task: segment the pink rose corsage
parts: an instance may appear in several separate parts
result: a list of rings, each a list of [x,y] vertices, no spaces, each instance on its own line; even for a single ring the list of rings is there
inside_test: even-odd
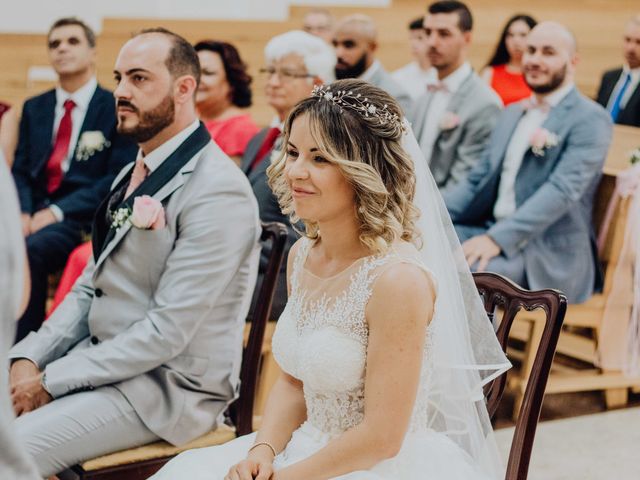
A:
[[[550,132],[546,129],[542,128],[538,128],[532,135],[530,138],[530,144],[532,152],[537,156],[544,156],[545,150],[554,147],[558,145],[559,137],[554,133]]]
[[[444,114],[439,124],[439,126],[442,131],[446,131],[451,130],[457,127],[460,123],[460,118],[457,114],[453,112],[448,111],[444,113]]]
[[[155,230],[164,228],[166,224],[165,213],[161,202],[147,195],[135,197],[132,212],[130,217],[131,225],[139,229],[148,229]]]

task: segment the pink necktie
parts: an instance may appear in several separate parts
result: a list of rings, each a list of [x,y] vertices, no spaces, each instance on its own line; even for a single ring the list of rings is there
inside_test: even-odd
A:
[[[434,93],[440,91],[444,93],[450,92],[447,86],[442,82],[436,82],[438,83],[433,83],[427,84],[427,91],[431,93]]]
[[[144,181],[148,174],[148,170],[146,166],[142,157],[141,157],[136,160],[135,164],[129,184],[125,194],[125,199],[129,197],[140,185]]]

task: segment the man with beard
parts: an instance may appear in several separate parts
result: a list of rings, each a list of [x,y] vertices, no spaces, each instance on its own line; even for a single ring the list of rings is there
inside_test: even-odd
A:
[[[614,123],[640,127],[640,15],[637,15],[628,22],[625,29],[623,40],[623,52],[625,63],[623,67],[608,71],[603,75],[597,97],[597,101],[609,111]]]
[[[537,25],[529,34],[523,61],[525,80],[534,93],[531,98],[509,106],[500,116],[483,155],[466,180],[444,195],[444,200],[453,220],[469,265],[476,271],[486,270],[501,273],[524,287],[533,289],[554,288],[563,290],[570,302],[582,302],[588,299],[601,280],[596,257],[595,239],[591,218],[594,197],[611,137],[611,120],[604,109],[579,93],[573,82],[577,58],[574,36],[563,26],[552,21]]]
[[[454,0],[444,0],[431,4],[422,24],[427,37],[427,54],[432,66],[424,93],[416,102],[409,116],[414,132],[440,191],[444,193],[462,181],[476,163],[486,144],[499,113],[502,102],[492,90],[472,69],[466,58],[472,35],[473,20],[471,12],[465,4]]]
[[[112,94],[98,85],[95,76],[95,34],[87,25],[75,18],[63,18],[54,23],[48,34],[48,52],[50,61],[59,78],[59,87],[27,100],[24,104],[20,126],[19,141],[13,166],[13,174],[20,198],[22,229],[27,245],[32,283],[32,290],[28,307],[18,323],[17,340],[38,329],[45,318],[45,306],[48,290],[48,275],[62,269],[70,253],[83,240],[83,234],[89,232],[94,213],[101,199],[106,195],[115,176],[124,165],[135,158],[135,145],[116,133],[116,120]]]
[[[377,49],[377,30],[374,22],[370,17],[360,14],[355,14],[346,17],[340,21],[335,30],[332,43],[336,50],[337,62],[335,69],[336,79],[357,78],[367,81],[384,90],[396,99],[406,113],[411,105],[411,98],[407,90],[396,82],[375,57],[375,53]]]
[[[10,378],[18,439],[33,457],[42,476],[47,477],[86,459],[162,439],[177,445],[185,443],[213,428],[237,392],[244,324],[258,268],[260,227],[256,202],[246,177],[217,146],[196,116],[195,94],[201,73],[197,53],[185,39],[161,28],[140,32],[122,47],[115,68],[118,131],[135,139],[140,148],[136,162],[123,168],[97,212],[93,228],[93,257],[72,290],[40,330],[12,347]]]

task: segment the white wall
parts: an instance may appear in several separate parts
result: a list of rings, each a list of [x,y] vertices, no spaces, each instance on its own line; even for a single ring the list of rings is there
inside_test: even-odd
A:
[[[362,6],[389,6],[392,0],[16,0],[4,0],[11,3],[10,7],[5,5],[0,16],[0,33],[45,33],[55,19],[66,16],[77,16],[86,21],[96,32],[100,32],[103,17],[206,19],[283,20],[287,18],[289,5]]]

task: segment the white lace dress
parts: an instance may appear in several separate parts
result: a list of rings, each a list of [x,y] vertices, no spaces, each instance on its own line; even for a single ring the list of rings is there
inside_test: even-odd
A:
[[[286,447],[273,461],[276,470],[300,461],[312,455],[345,431],[359,424],[364,416],[364,384],[368,331],[364,312],[376,279],[387,267],[397,263],[407,262],[422,265],[416,260],[418,253],[408,244],[385,255],[362,258],[337,275],[326,278],[316,277],[303,266],[313,241],[304,239],[293,262],[291,281],[291,296],[273,335],[273,352],[275,359],[284,371],[303,382],[308,419],[295,431]],[[357,471],[335,478],[341,480],[446,480],[470,480],[487,478],[476,469],[468,455],[444,434],[429,429],[425,391],[423,387],[417,397],[410,428],[399,454],[391,459],[383,461],[367,471]],[[254,433],[236,439],[223,445],[187,451],[179,455],[154,476],[153,480],[183,479],[198,480],[221,480],[232,465],[244,459],[255,438]],[[422,377],[429,374],[429,328],[427,328]],[[427,383],[421,379],[421,387]]]

